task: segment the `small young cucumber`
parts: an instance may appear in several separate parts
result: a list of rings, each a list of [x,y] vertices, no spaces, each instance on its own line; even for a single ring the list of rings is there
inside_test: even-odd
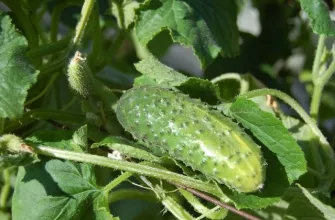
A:
[[[166,153],[172,157],[201,172],[207,176],[236,190],[242,192],[252,192],[261,189],[265,178],[264,163],[260,148],[238,125],[220,113],[209,109],[204,103],[180,93],[154,86],[144,86],[131,89],[124,94],[119,101],[116,109],[117,117],[123,127],[137,139],[144,143],[151,148],[159,148],[160,152]]]

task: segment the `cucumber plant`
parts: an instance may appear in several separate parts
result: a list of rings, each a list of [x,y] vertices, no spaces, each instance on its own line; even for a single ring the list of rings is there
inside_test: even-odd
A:
[[[335,26],[330,16],[331,3],[321,0],[277,1],[245,0],[206,1],[194,0],[122,0],[16,1],[2,0],[0,6],[0,66],[0,219],[188,219],[300,219],[304,218],[335,219],[333,198],[335,173],[334,137],[334,96],[335,49],[331,47],[335,33]],[[259,21],[249,14],[245,20],[247,10],[259,12]],[[194,54],[188,56],[185,48],[191,48]],[[193,58],[199,67],[188,63]],[[317,37],[318,42],[314,53],[314,41]],[[182,52],[173,55],[175,47]]]

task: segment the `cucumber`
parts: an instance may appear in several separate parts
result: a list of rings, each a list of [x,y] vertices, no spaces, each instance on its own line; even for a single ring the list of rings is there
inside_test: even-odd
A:
[[[152,86],[141,86],[129,90],[119,99],[116,109],[117,118],[124,128],[133,135],[134,138],[139,140],[154,151],[168,154],[172,158],[182,161],[187,165],[220,183],[222,183],[240,192],[253,192],[262,188],[265,177],[264,161],[259,146],[235,123],[217,111],[211,110],[203,103],[199,100],[193,99],[184,94],[160,87]]]

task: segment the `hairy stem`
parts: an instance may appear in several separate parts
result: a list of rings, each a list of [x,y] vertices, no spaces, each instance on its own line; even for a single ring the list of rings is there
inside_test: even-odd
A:
[[[26,55],[31,58],[36,58],[52,54],[59,52],[65,49],[68,45],[70,41],[70,37],[67,37],[63,39],[56,42],[52,43],[45,44],[36,48],[33,48],[28,51],[27,51]]]
[[[112,181],[108,184],[102,189],[103,193],[107,193],[111,191],[114,188],[124,181],[128,179],[128,178],[132,176],[132,173],[128,172],[125,172],[119,176]]]
[[[85,30],[91,14],[91,12],[94,6],[95,0],[85,0],[81,11],[81,17],[78,23],[77,24],[75,31],[75,34],[73,38],[72,45],[73,48],[77,48],[80,44],[82,39],[85,32]]]
[[[324,48],[325,41],[326,37],[325,35],[320,35],[316,52],[313,65],[312,74],[313,78],[317,78],[319,74],[320,65],[321,63],[321,59]]]
[[[250,91],[242,95],[243,96],[247,98],[251,98],[259,96],[271,95],[276,97],[284,101],[285,102],[296,111],[305,122],[320,139],[321,143],[329,145],[329,144],[325,137],[320,130],[313,120],[308,114],[300,105],[300,104],[291,97],[285,93],[278,90],[265,88],[263,89],[259,89]]]
[[[247,81],[241,75],[237,73],[225,73],[211,80],[212,83],[218,83],[223,80],[231,79],[235,79],[235,80],[240,82],[240,94],[242,94],[248,91],[249,89],[249,85]]]
[[[203,191],[210,193],[215,195],[220,193],[214,185],[209,183],[205,183],[201,181],[182,175],[165,170],[156,168],[151,166],[128,162],[100,156],[94,155],[63,150],[42,146],[35,147],[36,153],[57,158],[75,161],[80,162],[88,163],[101,166],[126,171],[140,175],[149,176],[180,184]]]
[[[155,194],[150,191],[145,190],[131,189],[121,189],[113,191],[109,194],[108,201],[110,203],[116,202],[120,200],[129,199],[143,200],[156,203],[158,200]]]
[[[310,114],[312,118],[313,118],[316,122],[318,117],[319,107],[321,102],[321,98],[323,89],[324,86],[319,83],[314,82],[314,86],[313,91],[311,104],[310,109]]]
[[[93,30],[91,34],[93,40],[93,44],[92,51],[88,58],[88,59],[90,66],[90,67],[96,65],[100,62],[101,56],[103,49],[103,43],[102,45],[103,40],[103,36],[101,32],[99,18],[99,13],[98,4],[96,4],[92,12],[92,21],[94,29]]]
[[[322,61],[321,59],[324,48],[324,44],[326,37],[322,34],[319,39],[319,41],[318,45],[314,62],[312,75],[314,87],[312,97],[311,105],[310,109],[310,113],[314,120],[317,121],[321,101],[322,93],[324,87],[335,71],[335,65],[334,48],[333,51],[333,59],[330,65],[325,72],[320,73],[320,66]]]

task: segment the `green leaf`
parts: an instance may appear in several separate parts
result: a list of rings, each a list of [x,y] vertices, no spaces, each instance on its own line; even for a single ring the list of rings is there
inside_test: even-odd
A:
[[[97,187],[94,172],[94,167],[88,164],[76,163],[54,159],[49,160],[47,157],[41,157],[41,161],[25,167],[20,167],[16,182],[15,191],[13,197],[13,218],[18,220],[23,219],[79,219],[105,219],[101,217],[107,213],[102,210],[108,210],[107,196]],[[43,131],[35,134],[27,139],[31,142],[61,149],[73,150],[71,145],[72,141],[73,131]]]
[[[186,81],[175,87],[179,90],[189,95],[193,98],[198,98],[205,102],[209,103],[210,104],[216,104],[218,100],[221,100],[220,93],[218,85],[216,85],[207,80],[194,77],[191,77]]]
[[[155,81],[155,80],[152,79],[146,75],[141,75],[143,76],[138,76],[140,77],[135,78],[134,83],[134,88],[135,86],[150,85],[157,85]]]
[[[136,34],[139,40],[143,45],[147,45],[149,41],[153,39],[158,33],[165,29],[169,30],[173,41],[193,48],[203,67],[207,66],[221,53],[225,56],[233,56],[238,54],[238,31],[236,23],[237,15],[237,7],[235,1],[231,0],[211,0],[204,2],[201,0],[153,0],[141,6],[137,11],[138,19],[135,24]]]
[[[323,203],[305,188],[299,185],[298,186],[300,187],[301,191],[299,194],[295,195],[293,200],[291,201],[286,214],[285,219],[307,219],[305,218],[312,219],[326,219],[328,220],[335,219],[335,209]]]
[[[27,41],[22,34],[18,32],[12,23],[10,17],[0,12],[0,19],[1,23],[0,34],[0,65],[1,69],[0,76],[0,118],[5,118],[7,117],[11,119],[20,117],[23,113],[25,100],[27,96],[28,90],[36,81],[37,77],[37,71],[31,66],[29,61],[25,56],[25,51],[28,47]]]
[[[134,31],[132,33],[132,39],[136,52],[137,57],[140,59],[144,59],[148,56],[153,55],[156,57],[160,58],[164,56],[167,52],[170,47],[173,43],[173,41],[171,38],[169,31],[165,30],[156,35],[147,45],[143,46],[139,41]]]
[[[101,193],[94,183],[84,178],[94,174],[86,172],[91,172],[92,170],[79,168],[72,163],[59,160],[48,160],[44,159],[40,162],[26,167],[21,167],[18,173],[17,180],[13,197],[13,218],[18,220],[23,219],[81,219],[85,216],[86,212],[89,212],[95,202],[95,200]]]
[[[102,146],[106,147],[115,151],[117,151],[128,157],[135,158],[142,160],[145,160],[153,162],[160,162],[160,159],[152,154],[144,150],[137,148],[131,145],[137,145],[125,139],[118,137],[112,137],[110,136],[99,142],[92,145],[91,148],[96,148]]]
[[[302,150],[286,128],[284,127],[283,123],[272,114],[261,110],[254,102],[242,97],[237,99],[232,105],[230,109],[234,118],[238,121],[242,123],[244,127],[250,129],[253,134],[268,148],[277,155],[278,159],[285,168],[288,178],[291,183],[296,180],[307,171],[307,163]]]
[[[322,212],[325,218],[330,220],[335,219],[335,209],[330,206],[324,204],[310,193],[308,190],[303,187],[299,185],[298,185],[301,189],[303,193],[307,198],[318,210]]]
[[[124,0],[120,1],[111,1],[112,11],[112,13],[117,19],[119,27],[123,27],[127,29],[134,21],[135,17],[135,8],[136,10],[139,6],[139,4],[137,1],[131,0]]]
[[[135,65],[135,68],[144,75],[140,77],[135,80],[135,85],[141,86],[142,85],[155,85],[155,83],[161,86],[170,88],[175,87],[182,92],[188,94],[194,98],[199,98],[203,101],[207,102],[211,104],[216,104],[217,101],[220,100],[220,94],[219,87],[207,80],[194,77],[188,77],[174,70],[158,61],[154,56],[150,55]]]
[[[73,148],[71,144],[72,139],[73,131],[65,130],[58,130],[56,131],[40,131],[36,132],[32,135],[26,138],[27,143],[39,144],[51,147],[53,147],[66,150],[72,150],[73,152]]]
[[[302,8],[307,14],[310,20],[311,25],[313,32],[317,34],[321,34],[329,36],[334,36],[335,34],[335,25],[333,21],[331,20],[328,6],[326,5],[325,1],[321,0],[300,0],[300,3]]]
[[[150,55],[148,57],[135,64],[135,68],[144,75],[153,80],[158,84],[169,87],[177,86],[181,84],[186,81],[187,81],[188,77],[187,77],[182,74],[163,64],[157,60],[154,56]]]
[[[326,169],[322,155],[321,147],[319,143],[319,139],[311,129],[309,126],[294,118],[286,116],[282,116],[282,121],[285,126],[291,133],[294,138],[302,149],[305,155],[308,165],[308,167],[313,169],[321,174],[325,173]],[[299,179],[299,183],[303,184],[306,187],[313,188],[317,187],[318,180],[319,178],[315,176],[310,173],[307,173]]]
[[[87,125],[85,125],[81,127],[73,134],[72,143],[73,144],[72,146],[79,152],[86,152],[88,149],[88,145],[87,138],[88,140],[87,133]]]

